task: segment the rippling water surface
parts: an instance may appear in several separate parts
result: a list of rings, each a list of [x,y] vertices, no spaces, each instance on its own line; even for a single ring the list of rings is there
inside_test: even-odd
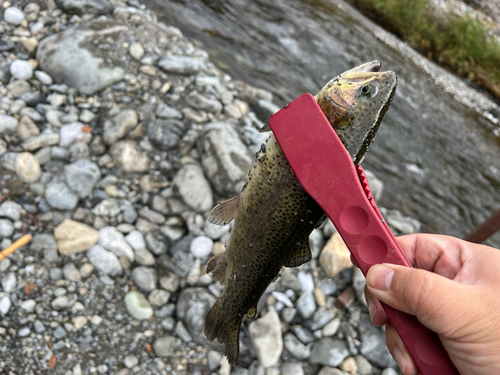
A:
[[[381,60],[385,69],[395,71],[400,79],[396,96],[379,130],[376,140],[362,166],[375,172],[385,183],[383,198],[378,201],[380,206],[397,209],[420,220],[424,231],[453,235],[463,237],[482,221],[500,207],[500,141],[493,135],[491,123],[477,112],[459,103],[451,96],[436,86],[430,77],[410,60],[375,37],[373,24],[341,2],[322,0],[235,0],[231,1],[191,0],[180,1],[142,0],[149,7],[157,11],[160,19],[181,29],[186,36],[201,43],[210,54],[212,60],[236,79],[240,79],[273,92],[277,104],[282,105],[305,92],[316,93],[330,78],[363,62],[375,59]],[[500,236],[498,232],[488,243],[500,248]]]

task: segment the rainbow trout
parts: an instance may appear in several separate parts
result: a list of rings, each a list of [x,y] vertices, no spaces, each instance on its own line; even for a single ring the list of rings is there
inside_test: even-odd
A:
[[[247,182],[239,195],[217,205],[210,214],[208,221],[218,225],[226,225],[234,219],[234,225],[225,251],[211,258],[207,265],[207,272],[224,285],[222,295],[207,314],[205,322],[205,334],[210,341],[217,340],[225,345],[225,354],[231,364],[236,364],[239,351],[239,333],[243,316],[253,320],[257,313],[257,304],[261,296],[272,281],[276,279],[282,267],[295,267],[309,261],[311,256],[308,238],[313,229],[323,220],[324,213],[317,203],[302,189],[275,138],[271,136],[256,155],[256,159]],[[380,72],[380,61],[373,61],[354,68],[331,80],[315,97],[317,102],[356,164],[360,162],[373,139],[383,117],[388,108],[396,90],[397,78],[393,71]],[[262,131],[271,130],[267,124]]]

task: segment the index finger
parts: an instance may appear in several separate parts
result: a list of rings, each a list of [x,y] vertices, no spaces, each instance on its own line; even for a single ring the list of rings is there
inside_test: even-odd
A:
[[[402,236],[397,238],[399,244],[411,263],[417,268],[424,269],[438,274],[450,279],[453,279],[458,273],[462,266],[462,251],[466,242],[454,237],[441,235],[429,234],[415,234]]]

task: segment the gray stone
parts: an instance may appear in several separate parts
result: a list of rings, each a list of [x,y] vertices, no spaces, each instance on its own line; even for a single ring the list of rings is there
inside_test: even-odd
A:
[[[385,343],[385,334],[381,329],[373,325],[368,314],[363,313],[360,318],[359,325],[359,331],[362,344],[360,350],[361,354],[372,363],[380,367],[387,367],[395,363]]]
[[[78,202],[78,197],[63,181],[52,180],[47,184],[45,192],[45,198],[48,204],[52,207],[56,209],[63,210],[71,210],[75,208]]]
[[[261,364],[265,367],[269,367],[277,365],[283,349],[283,343],[279,316],[274,308],[270,308],[268,312],[263,316],[251,323],[248,328],[249,335],[255,352]]]
[[[297,275],[298,280],[300,284],[300,286],[302,293],[312,293],[314,290],[314,286],[315,286],[313,278],[311,274],[307,272],[303,271],[299,271]]]
[[[77,300],[77,296],[75,295],[61,295],[57,297],[51,302],[51,305],[52,309],[57,310],[62,310],[71,307]]]
[[[356,362],[357,366],[357,373],[360,375],[369,375],[373,374],[373,367],[369,361],[364,357],[361,355],[356,355],[354,358]]]
[[[134,268],[131,274],[131,278],[138,288],[145,291],[149,292],[153,290],[157,287],[158,279],[157,271],[154,268],[142,266]]]
[[[168,292],[164,290],[160,289],[155,289],[149,294],[148,299],[151,304],[155,306],[162,306],[167,304],[170,298],[171,294]]]
[[[311,232],[311,233],[309,237],[309,241],[311,250],[312,258],[315,258],[314,259],[318,257],[325,243],[325,241],[322,230],[320,229],[316,229]]]
[[[31,87],[29,83],[24,80],[17,80],[8,84],[7,87],[8,91],[10,92],[12,96],[17,97],[31,90]],[[23,114],[22,111],[21,114]]]
[[[125,239],[122,233],[121,233],[114,227],[109,226],[99,229],[99,244],[119,257],[127,257],[132,263],[135,257],[132,249]]]
[[[345,372],[339,369],[327,366],[324,366],[318,373],[318,375],[347,375]]]
[[[147,249],[153,253],[157,255],[164,254],[167,250],[167,241],[160,231],[156,230],[155,230],[148,232],[145,237],[146,245]]]
[[[101,177],[100,168],[94,163],[88,160],[79,160],[75,162],[65,166],[65,171],[66,181],[68,185],[78,196],[81,199],[88,197]]]
[[[18,124],[18,120],[11,116],[0,114],[0,134],[6,134],[15,132],[16,128]]]
[[[169,55],[165,55],[158,61],[158,66],[167,72],[171,73],[180,74],[194,74],[200,71],[203,67],[203,63],[199,60],[193,57],[183,56]]]
[[[56,0],[56,3],[64,9],[67,13],[73,13],[82,16],[88,14],[102,15],[111,13],[113,9],[110,3],[106,0]]]
[[[291,333],[287,333],[284,338],[284,345],[288,352],[295,358],[299,360],[304,360],[310,357],[311,353],[310,348],[302,343]]]
[[[165,119],[157,119],[159,120],[151,121],[148,125],[147,134],[152,143],[156,146],[162,150],[166,151],[170,150],[178,145],[181,139],[184,132],[184,126],[180,121],[173,119],[163,120]]]
[[[13,7],[8,7],[4,12],[3,16],[5,21],[13,25],[20,25],[23,20],[25,19],[25,15],[24,14],[20,9]]]
[[[230,226],[223,226],[212,224],[207,221],[205,221],[203,229],[204,234],[213,240],[217,240],[224,236],[225,234],[229,232],[229,230]]]
[[[179,348],[181,341],[180,339],[170,336],[158,338],[154,341],[153,345],[153,349],[155,353],[158,357],[169,357],[173,355],[175,350]]]
[[[57,267],[53,268],[52,267],[49,271],[49,275],[51,280],[59,280],[63,278],[63,273],[61,268]]]
[[[67,280],[75,282],[81,280],[81,275],[79,270],[76,267],[74,263],[70,262],[70,263],[65,264],[63,268],[63,273]]]
[[[155,258],[153,254],[145,248],[140,248],[142,249],[135,250],[135,260],[138,264],[146,266],[150,266],[155,264]]]
[[[215,297],[203,288],[186,288],[179,295],[176,307],[177,318],[183,321],[186,327],[196,343],[201,344],[205,344],[207,341],[203,332],[204,328],[204,321],[206,314],[216,301]]]
[[[180,285],[180,277],[177,275],[171,273],[167,273],[166,275],[160,278],[160,284],[162,288],[172,293],[176,292],[178,289]]]
[[[157,117],[169,119],[182,119],[183,115],[182,116],[182,112],[175,108],[169,106],[163,103],[160,103],[157,108],[155,113]]]
[[[40,131],[31,118],[27,116],[23,116],[17,126],[16,131],[19,136],[22,140],[26,140],[32,136],[36,136],[40,134]]]
[[[31,333],[31,331],[29,327],[24,327],[18,330],[18,336],[21,337],[26,337],[30,335]]]
[[[217,122],[205,126],[198,143],[203,167],[206,175],[213,185],[216,191],[221,194],[236,194],[240,192],[243,182],[247,179],[247,175],[253,163],[253,160],[248,153],[246,146],[242,143],[235,129],[229,124],[222,122]]]
[[[82,122],[73,122],[73,123],[61,126],[60,133],[60,140],[59,145],[62,147],[67,147],[71,146],[74,142],[81,142],[88,143],[91,141],[92,135],[90,132],[83,131],[85,126]]]
[[[117,199],[113,198],[108,198],[110,199],[105,199],[100,202],[92,209],[92,213],[96,215],[103,216],[112,216],[110,217],[116,216],[122,212],[120,204]]]
[[[29,62],[24,60],[15,60],[11,63],[10,68],[10,72],[14,78],[22,80],[28,80],[32,77],[33,73],[32,67],[31,66]]]
[[[197,164],[188,164],[179,170],[173,181],[174,186],[185,203],[198,212],[203,212],[213,208],[213,198],[211,189],[209,184],[203,173],[202,169]]]
[[[129,291],[124,298],[124,302],[128,312],[134,318],[140,320],[146,320],[150,319],[153,314],[153,309],[143,294],[137,291]]]
[[[394,369],[389,367],[389,368],[384,369],[381,374],[382,375],[399,375],[398,371]]]
[[[304,371],[302,367],[299,363],[295,362],[287,361],[288,362],[284,362],[281,366],[281,374],[285,375],[286,374],[300,375],[304,375]]]
[[[19,204],[15,202],[11,201],[6,201],[1,204],[0,205],[0,217],[6,217],[14,221],[20,220],[22,211],[22,206]]]
[[[40,41],[36,56],[42,70],[46,71],[57,83],[65,83],[71,87],[76,87],[82,94],[91,95],[123,79],[125,71],[122,67],[110,65],[105,59],[104,49],[99,48],[99,43],[94,43],[94,41],[103,43],[108,40],[107,36],[114,34],[113,39],[117,40],[119,34],[127,30],[126,26],[107,20],[95,20],[83,26],[70,27],[59,33],[48,36]]]
[[[51,262],[55,262],[59,259],[57,251],[57,245],[55,240],[52,234],[40,233],[36,233],[33,238],[30,245],[30,252],[36,252],[43,251],[44,258]]]
[[[314,296],[312,293],[303,293],[296,302],[296,307],[299,313],[303,319],[307,319],[315,312],[316,308],[316,304]]]
[[[323,326],[322,331],[323,336],[326,337],[334,336],[337,332],[340,327],[341,323],[340,319],[338,318],[334,318],[336,319],[333,319],[325,325]]]
[[[9,294],[2,292],[0,292],[0,316],[4,316],[8,313],[10,309],[12,304],[11,299]]]
[[[14,272],[10,272],[2,276],[1,282],[2,288],[4,292],[8,293],[12,293],[15,289],[17,280]]]
[[[132,43],[129,49],[130,54],[134,59],[139,61],[143,57],[145,52],[143,46],[139,43],[135,42],[137,43]]]
[[[51,85],[53,82],[52,77],[46,73],[42,71],[38,70],[37,69],[34,73],[36,78],[43,84],[46,85]]]
[[[195,91],[194,91],[186,96],[186,101],[188,105],[196,109],[203,110],[214,113],[218,113],[222,110],[222,106],[221,102],[215,99],[211,99],[204,96]]]
[[[66,336],[66,332],[62,326],[59,326],[54,330],[53,335],[55,339],[60,339]]]
[[[222,357],[221,353],[218,352],[214,350],[209,350],[207,355],[208,363],[208,367],[210,370],[214,370],[218,368],[220,364]]]
[[[305,344],[309,344],[315,340],[315,338],[312,332],[305,328],[299,325],[295,325],[297,326],[293,326],[291,330],[300,341]]]
[[[14,232],[14,227],[11,221],[6,219],[0,219],[0,238],[7,238],[11,236]]]
[[[49,128],[47,128],[38,135],[30,137],[24,141],[21,145],[24,150],[30,151],[34,151],[44,147],[52,146],[58,144],[60,141],[60,135]]]
[[[192,337],[191,336],[187,330],[184,325],[181,321],[177,321],[174,331],[184,342],[190,342],[192,341]]]
[[[16,173],[19,179],[23,182],[29,183],[33,183],[39,180],[41,176],[41,169],[40,165],[38,161],[34,155],[28,152],[21,152],[17,157],[15,163]]]
[[[140,216],[153,223],[158,224],[163,224],[165,221],[165,217],[161,214],[145,206],[145,207],[141,208],[138,213],[139,215]]]
[[[93,119],[94,121],[95,116],[93,112],[89,110],[85,109],[83,109],[80,113],[79,121],[86,123],[90,123]]]
[[[125,109],[120,111],[117,115],[108,120],[104,122],[104,129],[103,138],[105,142],[109,145],[114,144],[137,126],[138,122],[137,112],[132,109]]]
[[[35,320],[34,324],[33,324],[35,332],[37,333],[41,333],[45,331],[45,327],[41,321],[39,320]]]
[[[345,341],[336,339],[336,340],[329,338],[322,338],[313,344],[310,358],[310,362],[327,366],[335,367],[339,366],[346,357],[350,354]]]
[[[136,230],[132,230],[127,236],[125,236],[126,241],[130,244],[135,251],[146,248],[146,244],[143,236],[142,233]]]
[[[124,365],[128,368],[130,369],[139,364],[139,360],[135,355],[129,354],[131,355],[127,355],[124,359]]]
[[[114,162],[126,172],[143,172],[147,170],[149,165],[149,159],[147,154],[137,149],[137,142],[130,140],[124,140],[118,142],[111,147],[109,152]]]
[[[356,294],[358,300],[366,306],[367,306],[366,298],[365,297],[364,292],[364,288],[366,284],[366,279],[365,277],[359,268],[355,267],[353,273],[352,284]]]
[[[375,201],[377,201],[382,197],[383,189],[384,185],[382,181],[376,177],[374,173],[368,170],[364,170],[366,177],[367,177],[370,189]]]

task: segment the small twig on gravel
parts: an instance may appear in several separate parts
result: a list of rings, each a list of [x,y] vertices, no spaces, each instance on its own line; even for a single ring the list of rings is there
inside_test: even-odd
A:
[[[32,237],[31,235],[27,234],[23,236],[18,240],[0,252],[0,261],[7,257],[8,256],[21,247],[25,245],[31,241]]]
[[[6,194],[0,195],[0,204],[4,202],[3,201],[9,196],[9,193],[4,193]]]

